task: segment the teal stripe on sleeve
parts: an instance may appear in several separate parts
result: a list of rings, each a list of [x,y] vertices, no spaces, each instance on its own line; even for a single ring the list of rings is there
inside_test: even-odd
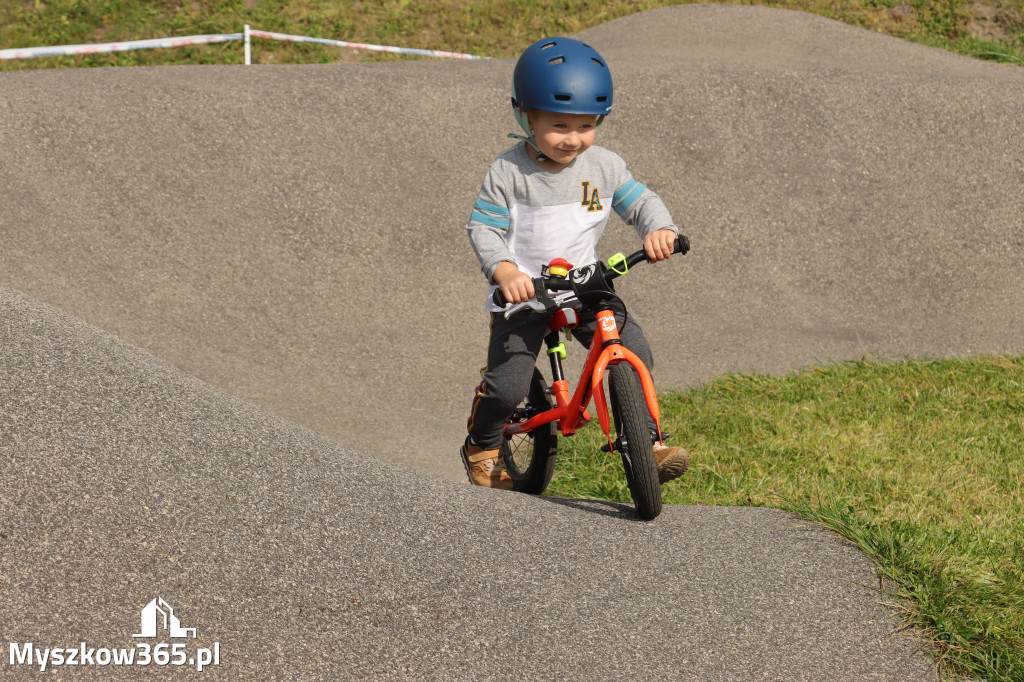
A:
[[[622,200],[638,183],[634,178],[629,183],[618,189],[613,196],[613,206],[618,205]]]
[[[647,189],[646,186],[634,180],[623,188],[616,192],[613,198],[613,208],[621,217],[630,207],[643,193]]]
[[[482,224],[501,229],[508,229],[510,225],[510,218],[503,218],[487,215],[478,211],[473,211],[470,217],[470,221],[478,222]]]
[[[510,216],[510,210],[506,207],[492,204],[481,199],[478,199],[474,205],[475,209],[500,216]]]

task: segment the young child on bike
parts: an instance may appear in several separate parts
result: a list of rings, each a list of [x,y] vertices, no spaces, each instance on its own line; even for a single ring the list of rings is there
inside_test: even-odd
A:
[[[501,456],[504,421],[525,398],[547,328],[547,315],[525,314],[506,320],[490,297],[498,287],[510,303],[520,303],[534,297],[533,280],[553,258],[564,258],[577,268],[598,261],[596,245],[613,211],[639,232],[651,263],[670,258],[678,231],[665,205],[655,193],[633,179],[619,155],[593,144],[597,129],[612,107],[613,83],[605,60],[592,47],[577,40],[559,37],[542,39],[523,51],[514,68],[512,99],[515,116],[525,135],[509,135],[522,140],[501,154],[489,167],[467,226],[470,242],[491,285],[487,300],[491,328],[487,364],[473,403],[461,456],[472,484],[505,489],[513,487]],[[630,315],[624,325],[621,305],[615,309],[622,342],[651,369],[653,361],[645,335]],[[683,474],[690,463],[685,450],[656,443],[654,449],[661,483]],[[572,335],[588,347],[597,325],[594,315],[583,312]]]

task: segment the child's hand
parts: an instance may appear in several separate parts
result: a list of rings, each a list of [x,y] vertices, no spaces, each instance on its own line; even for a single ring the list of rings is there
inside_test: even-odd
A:
[[[650,262],[656,262],[669,259],[673,253],[676,234],[671,228],[662,228],[646,235],[644,239],[644,249]]]
[[[535,293],[532,279],[528,274],[521,271],[512,263],[508,261],[504,261],[497,266],[492,276],[493,280],[500,288],[507,301],[514,304],[522,303],[533,297]]]

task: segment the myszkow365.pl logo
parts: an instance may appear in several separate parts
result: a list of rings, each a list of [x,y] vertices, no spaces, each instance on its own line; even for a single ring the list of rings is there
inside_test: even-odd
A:
[[[52,647],[42,648],[32,643],[10,643],[10,665],[36,665],[41,672],[52,666],[107,666],[111,665],[164,666],[194,666],[198,672],[210,665],[220,665],[220,644],[216,641],[211,648],[195,648],[190,652],[188,645],[189,636],[195,640],[197,628],[185,628],[166,601],[158,597],[147,604],[141,611],[141,621],[140,632],[131,636],[146,639],[183,639],[187,641],[171,643],[163,641],[159,643],[141,642],[132,647],[124,648],[101,648],[89,647],[86,642],[80,642],[77,647]]]

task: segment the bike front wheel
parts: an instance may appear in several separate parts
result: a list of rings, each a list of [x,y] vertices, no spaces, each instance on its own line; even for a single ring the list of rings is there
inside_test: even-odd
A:
[[[507,437],[502,446],[502,453],[508,474],[513,482],[513,489],[519,492],[538,495],[544,492],[552,477],[556,460],[557,440],[554,422],[540,426],[531,432],[517,434]],[[541,372],[535,367],[528,395],[524,404],[515,410],[507,423],[519,422],[548,410],[552,407],[547,384]]]
[[[638,513],[642,518],[649,520],[658,516],[662,509],[662,499],[652,438],[648,423],[646,403],[638,376],[633,368],[624,362],[609,367],[609,380],[610,398],[617,434],[618,447],[623,461],[628,486]]]

